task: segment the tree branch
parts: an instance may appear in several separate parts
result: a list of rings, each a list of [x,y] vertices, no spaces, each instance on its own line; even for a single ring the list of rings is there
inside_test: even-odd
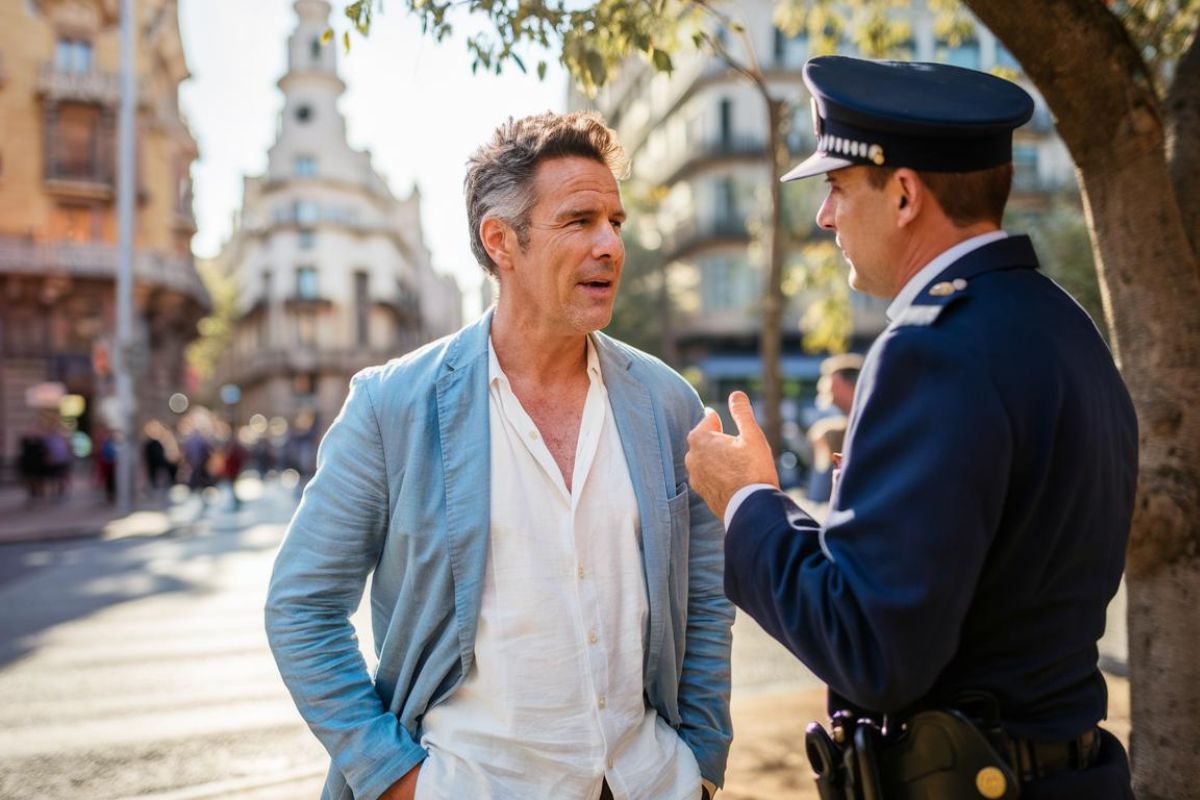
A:
[[[1041,2],[1014,2],[1010,0],[964,0],[979,19],[1003,41],[1041,92],[1056,118],[1058,130],[1078,167],[1102,172],[1116,161],[1129,161],[1163,146],[1162,120],[1151,74],[1121,21],[1101,3],[1090,0],[1045,0]],[[1040,18],[1037,25],[1028,24],[1034,9]]]
[[[1193,251],[1200,252],[1200,191],[1196,191],[1200,183],[1200,34],[1193,31],[1191,41],[1177,63],[1174,77],[1163,106],[1166,126],[1168,168]]]

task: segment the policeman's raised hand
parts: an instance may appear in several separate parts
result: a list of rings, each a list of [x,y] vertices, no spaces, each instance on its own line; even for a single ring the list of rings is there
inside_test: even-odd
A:
[[[739,432],[734,436],[723,432],[720,419],[714,410],[708,409],[703,419],[688,435],[689,449],[685,461],[692,487],[719,518],[723,519],[726,506],[739,488],[754,483],[763,483],[778,487],[779,483],[773,457],[765,436],[755,420],[749,399],[744,392],[736,391],[729,396],[729,408]]]

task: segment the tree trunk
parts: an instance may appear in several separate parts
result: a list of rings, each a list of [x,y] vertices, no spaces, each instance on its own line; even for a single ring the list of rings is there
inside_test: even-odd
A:
[[[1016,56],[1057,117],[1058,128],[1077,166],[1114,350],[1137,409],[1139,425],[1139,482],[1127,560],[1129,651],[1132,703],[1131,751],[1135,790],[1142,800],[1200,798],[1200,682],[1193,676],[1200,652],[1200,466],[1200,266],[1184,219],[1194,219],[1195,197],[1176,195],[1168,163],[1161,107],[1136,48],[1116,17],[1095,0],[967,0],[967,4]],[[1172,131],[1175,137],[1200,135],[1194,128]],[[1196,185],[1179,187],[1196,193]]]
[[[784,102],[770,96],[763,84],[761,88],[768,112],[768,150],[770,201],[765,228],[765,246],[767,261],[763,292],[763,317],[760,350],[762,365],[765,424],[764,431],[774,453],[779,455],[782,445],[782,422],[781,418],[782,390],[781,361],[784,302],[782,283],[783,249],[784,240],[780,177],[783,171],[782,136],[781,132],[784,119]]]
[[[1139,486],[1127,558],[1128,630],[1132,730],[1131,747],[1135,788],[1141,800],[1200,798],[1200,682],[1195,679],[1196,664],[1200,663],[1200,616],[1195,607],[1200,594],[1200,411],[1195,402],[1200,396],[1200,290],[1178,212],[1172,204],[1164,160],[1148,154],[1142,162],[1123,166],[1114,174],[1081,174],[1089,220],[1096,237],[1101,273],[1123,374],[1137,407],[1139,426]]]

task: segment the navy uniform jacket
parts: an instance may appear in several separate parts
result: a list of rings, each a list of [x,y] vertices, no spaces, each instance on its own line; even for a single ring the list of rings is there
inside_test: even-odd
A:
[[[1068,740],[1096,724],[1106,714],[1107,698],[1095,644],[1104,631],[1106,606],[1119,585],[1134,497],[1137,444],[1135,411],[1107,347],[1086,312],[1040,272],[1027,236],[987,244],[950,265],[875,342],[866,358],[849,427],[841,478],[823,527],[781,493],[763,490],[750,496],[732,519],[726,542],[726,593],[840,695],[865,709],[893,713],[918,702],[943,702],[965,688],[989,690],[997,696],[1008,732],[1039,740]]]

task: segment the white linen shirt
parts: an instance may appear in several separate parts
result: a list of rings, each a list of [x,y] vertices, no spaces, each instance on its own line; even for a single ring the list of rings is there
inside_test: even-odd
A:
[[[517,800],[595,800],[606,777],[615,800],[694,800],[701,796],[701,778],[695,757],[673,729],[643,699],[644,652],[648,613],[637,504],[594,346],[587,341],[588,390],[579,432],[571,491],[535,425],[511,389],[489,338],[490,512],[489,546],[473,665],[461,686],[444,702],[425,713],[421,743],[429,752],[417,781],[416,800],[508,799]]]

